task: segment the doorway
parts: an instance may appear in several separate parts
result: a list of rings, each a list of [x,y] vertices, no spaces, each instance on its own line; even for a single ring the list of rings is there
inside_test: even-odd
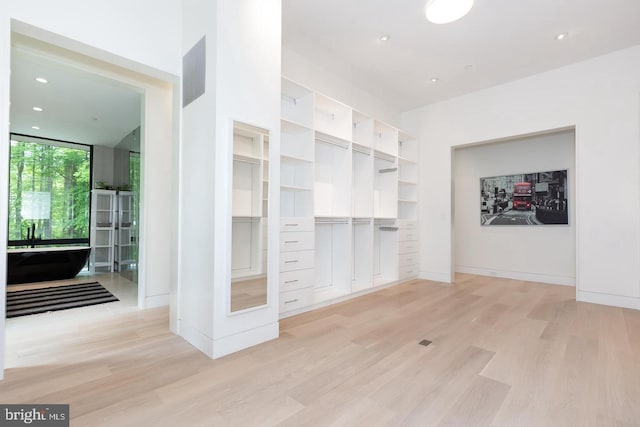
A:
[[[41,62],[50,62],[69,68],[71,72],[88,74],[110,87],[100,97],[109,97],[122,88],[137,97],[136,122],[121,130],[124,135],[137,137],[138,148],[122,147],[122,156],[125,160],[126,168],[117,167],[115,148],[127,138],[110,139],[110,150],[114,151],[110,160],[100,166],[102,171],[92,170],[92,175],[112,171],[114,178],[120,174],[130,179],[133,174],[137,182],[126,183],[130,188],[125,188],[122,182],[102,180],[105,186],[122,187],[117,190],[129,191],[139,186],[139,196],[131,206],[131,220],[124,222],[137,228],[128,240],[137,244],[137,254],[123,271],[101,271],[106,281],[110,280],[115,294],[119,294],[118,286],[136,290],[124,297],[128,303],[117,306],[105,304],[102,309],[89,307],[78,318],[76,324],[90,322],[96,317],[113,315],[122,310],[128,311],[169,304],[169,284],[172,276],[171,245],[167,243],[173,238],[171,209],[167,209],[173,196],[172,192],[174,153],[173,145],[176,140],[174,130],[174,116],[177,109],[173,99],[174,83],[162,81],[37,40],[13,32],[12,37],[12,49],[18,47]],[[13,339],[26,331],[47,337],[56,326],[55,322],[42,321],[33,315],[13,332],[7,330],[7,345],[10,349],[17,341]],[[72,310],[55,312],[61,326],[74,324]],[[88,124],[99,127],[102,121],[100,115],[92,115]],[[104,144],[93,143],[92,151],[105,151]],[[147,214],[160,206],[163,211],[151,216]],[[153,140],[153,151],[146,145],[145,140]],[[99,181],[98,176],[92,176],[92,186]],[[137,171],[132,174],[131,164],[137,165]],[[145,267],[149,265],[158,265],[152,270]],[[60,105],[67,102],[66,98],[58,101]],[[44,129],[42,125],[39,129],[31,128],[32,132]],[[29,108],[38,105],[29,103]],[[15,118],[12,113],[12,127]],[[10,356],[6,362],[9,367]]]

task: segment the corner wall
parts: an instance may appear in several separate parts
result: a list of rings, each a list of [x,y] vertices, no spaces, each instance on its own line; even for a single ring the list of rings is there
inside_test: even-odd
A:
[[[421,141],[420,196],[421,277],[445,281],[453,280],[452,239],[452,147],[478,142],[576,126],[576,272],[578,300],[628,307],[640,308],[640,159],[639,95],[640,91],[640,45],[569,66],[411,111],[403,114],[403,121],[408,131],[419,132]],[[604,197],[609,202],[606,208],[600,209]]]

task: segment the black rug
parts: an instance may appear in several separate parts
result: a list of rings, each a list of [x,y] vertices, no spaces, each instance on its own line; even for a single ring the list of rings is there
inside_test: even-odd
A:
[[[97,282],[86,283],[51,287],[39,289],[32,289],[17,291],[11,291],[7,292],[6,300],[6,317],[8,318],[68,309],[111,302],[118,301],[118,299],[101,285]]]

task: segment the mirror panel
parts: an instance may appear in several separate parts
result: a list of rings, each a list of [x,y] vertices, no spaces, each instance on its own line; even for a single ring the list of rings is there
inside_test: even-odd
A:
[[[239,122],[234,122],[233,137],[232,221],[231,276],[230,311],[235,312],[267,304],[267,239],[268,221],[269,131]]]

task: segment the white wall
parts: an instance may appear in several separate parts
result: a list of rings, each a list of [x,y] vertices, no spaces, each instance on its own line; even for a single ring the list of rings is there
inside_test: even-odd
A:
[[[112,147],[100,146],[93,146],[92,182],[92,187],[95,187],[95,183],[102,182],[110,186],[114,186],[114,150]]]
[[[294,51],[282,47],[282,75],[314,91],[333,98],[373,118],[384,121],[398,128],[400,121],[400,114],[374,95],[356,86],[351,82],[331,72],[327,69]]]
[[[40,29],[29,35],[36,35],[43,30],[74,41],[73,50],[82,53],[89,53],[93,56],[131,68],[134,63],[143,68],[137,71],[146,71],[157,77],[168,77],[181,74],[180,49],[180,24],[181,2],[176,0],[138,0],[134,1],[122,0],[98,1],[74,0],[3,0],[4,12],[0,12],[0,16],[9,17]]]
[[[454,192],[455,196],[454,215],[454,226],[455,246],[454,250],[455,270],[460,272],[560,284],[575,285],[575,263],[574,168],[574,143],[575,135],[573,130],[500,142],[489,143],[456,149],[454,153]],[[570,218],[568,226],[551,225],[547,226],[481,226],[480,215],[480,178],[514,174],[561,170],[568,169],[568,202]]]
[[[277,279],[279,223],[272,220],[269,224],[269,269],[267,306],[245,312],[230,314],[231,190],[233,120],[244,122],[270,130],[270,218],[278,218],[279,214],[279,172],[281,41],[281,4],[279,0],[220,0],[216,2],[189,0],[184,2],[183,55],[205,34],[207,49],[206,93],[183,109],[181,208],[181,244],[179,294],[180,303],[178,333],[210,357],[218,357],[278,336],[278,284]]]
[[[640,189],[640,114],[639,110],[640,78],[640,46],[631,48],[408,112],[404,114],[403,121],[409,131],[419,132],[421,140],[420,222],[421,226],[421,277],[447,281],[452,280],[452,167],[451,148],[465,144],[576,126],[576,274],[578,299],[608,304],[640,308],[640,218],[638,214]],[[614,201],[609,209],[600,208],[603,198]]]

